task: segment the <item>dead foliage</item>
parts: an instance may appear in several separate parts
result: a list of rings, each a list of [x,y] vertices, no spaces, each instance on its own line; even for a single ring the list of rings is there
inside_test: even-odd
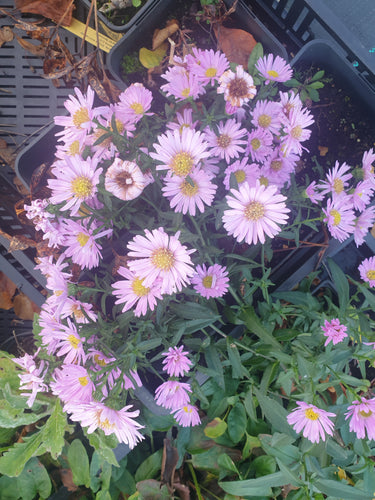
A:
[[[68,26],[70,25],[72,19],[73,9],[75,8],[72,0],[15,0],[15,7],[22,13],[38,14],[57,23]]]

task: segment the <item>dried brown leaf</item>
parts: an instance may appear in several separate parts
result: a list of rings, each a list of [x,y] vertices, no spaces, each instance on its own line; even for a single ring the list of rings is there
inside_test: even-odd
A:
[[[76,486],[73,480],[73,475],[71,469],[60,469],[61,480],[64,486],[66,487],[68,491],[74,492],[78,490],[78,486]]]
[[[0,308],[7,310],[12,309],[13,305],[12,299],[16,291],[16,285],[0,270]]]
[[[214,28],[215,35],[217,39],[219,49],[224,52],[229,61],[235,63],[240,64],[245,67],[247,67],[249,57],[253,49],[257,42],[251,34],[244,30],[232,28],[227,28],[221,25],[215,25]]]
[[[38,57],[45,57],[46,47],[41,43],[37,45],[27,40],[22,38],[17,35],[15,35],[18,42],[23,49]]]
[[[7,26],[3,26],[5,27],[0,28],[0,47],[5,43],[13,40],[14,36],[13,32],[11,28]]]
[[[13,300],[13,304],[15,315],[24,320],[33,320],[35,313],[40,313],[40,308],[33,302],[22,292],[15,296]]]
[[[15,5],[18,10],[23,13],[28,13],[37,14],[52,20],[57,23],[61,22],[62,25],[69,26],[72,20],[73,4],[71,0],[15,0]]]
[[[164,42],[179,29],[179,25],[177,20],[173,19],[167,22],[166,27],[160,30],[155,30],[153,37],[152,48],[152,50],[154,50],[158,47]]]
[[[0,149],[0,160],[11,167],[12,168],[14,168],[14,164],[16,156],[16,155],[13,148],[7,145],[5,141],[2,142],[2,146],[5,144],[6,147],[2,147]]]

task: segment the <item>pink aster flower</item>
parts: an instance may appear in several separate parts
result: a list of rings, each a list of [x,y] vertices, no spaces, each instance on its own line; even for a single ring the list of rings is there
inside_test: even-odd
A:
[[[251,123],[257,128],[261,128],[270,132],[275,135],[279,134],[281,125],[280,116],[282,108],[280,103],[266,100],[259,100],[256,104],[252,112],[252,119]]]
[[[101,251],[102,246],[96,241],[102,237],[112,235],[112,229],[101,229],[96,227],[96,224],[93,224],[89,227],[84,221],[78,222],[68,219],[63,221],[65,237],[64,244],[66,248],[64,253],[67,257],[71,257],[72,261],[84,268],[91,269],[99,265],[99,261],[102,257]]]
[[[270,81],[283,82],[290,80],[293,74],[293,71],[291,67],[284,59],[279,56],[275,56],[275,58],[273,54],[269,54],[259,59],[255,66],[259,72],[265,79],[265,84],[268,84]]]
[[[183,128],[180,134],[179,130],[169,131],[165,134],[158,137],[158,142],[153,145],[157,153],[150,151],[150,156],[162,164],[156,166],[156,170],[168,170],[171,174],[183,177],[189,175],[194,168],[204,159],[209,157],[208,144],[204,139],[204,135],[189,128]]]
[[[255,187],[251,187],[245,183],[240,186],[239,190],[231,189],[230,194],[226,198],[230,209],[224,211],[223,220],[224,226],[228,233],[232,235],[240,242],[244,241],[249,244],[259,242],[264,244],[266,235],[272,238],[282,230],[277,224],[284,224],[288,217],[287,213],[290,211],[285,204],[286,197],[280,194],[276,194],[278,188],[272,185],[266,187],[257,181]]]
[[[43,360],[39,362],[39,367],[37,367],[36,358],[39,352],[39,349],[34,355],[25,354],[24,356],[17,358],[13,358],[13,361],[23,369],[24,373],[18,375],[20,379],[20,390],[25,392],[21,392],[21,396],[28,396],[27,404],[30,409],[33,405],[36,397],[39,392],[44,392],[48,391],[48,387],[44,380],[45,375],[48,369],[48,363]]]
[[[89,303],[83,302],[73,297],[67,297],[62,306],[60,315],[62,319],[69,316],[74,318],[77,323],[88,323],[91,321],[96,323],[98,316],[93,310],[93,305]]]
[[[373,150],[373,148],[371,148],[371,149],[365,152],[364,152],[362,160],[363,179],[368,180],[371,184],[375,185],[375,177],[374,168],[373,164],[375,160],[375,154]]]
[[[171,208],[174,208],[175,212],[188,213],[194,217],[196,213],[196,208],[203,213],[205,209],[205,205],[211,206],[216,192],[217,186],[211,182],[212,177],[203,170],[195,168],[187,178],[176,176],[166,176],[163,180],[165,185],[162,189],[163,195],[169,199]]]
[[[132,84],[128,87],[119,95],[119,99],[117,105],[117,109],[119,113],[127,122],[137,123],[143,116],[153,114],[148,112],[151,106],[153,97],[151,91],[145,88],[143,84],[138,82]]]
[[[131,200],[137,198],[142,192],[145,186],[145,180],[142,172],[136,163],[129,161],[124,161],[119,158],[116,158],[105,173],[105,189],[121,200]]]
[[[375,206],[371,206],[365,209],[364,209],[362,213],[358,216],[355,223],[354,234],[353,233],[355,243],[357,247],[364,243],[365,239],[373,225],[375,221]]]
[[[175,235],[169,236],[162,227],[151,231],[145,229],[145,236],[137,235],[129,242],[128,247],[129,251],[128,255],[135,260],[129,260],[128,265],[131,271],[135,273],[139,278],[144,280],[142,284],[146,287],[149,287],[159,279],[161,279],[161,293],[173,294],[177,291],[181,291],[182,287],[190,283],[190,278],[194,273],[191,260],[190,255],[195,249],[188,250],[179,240],[180,232],[178,231]]]
[[[218,264],[215,264],[207,268],[206,265],[197,265],[196,270],[196,274],[192,277],[191,281],[197,293],[208,299],[212,297],[221,297],[228,291],[229,283],[228,273],[225,266],[222,266]]]
[[[173,410],[172,413],[178,424],[179,424],[183,427],[187,427],[192,426],[199,425],[201,422],[198,412],[198,410],[194,405],[187,404],[181,408]]]
[[[237,65],[235,72],[228,70],[223,73],[219,79],[219,86],[217,90],[217,94],[223,94],[225,100],[231,107],[240,108],[250,100],[254,98],[257,92],[253,79],[249,73],[247,73],[241,65]]]
[[[167,123],[167,128],[171,130],[177,130],[181,133],[184,128],[189,128],[194,130],[199,121],[193,121],[193,112],[192,108],[184,108],[182,112],[177,112],[175,117],[176,121]]]
[[[318,443],[321,439],[325,442],[325,433],[331,436],[333,435],[333,430],[334,424],[328,417],[335,417],[335,414],[318,408],[312,404],[308,404],[304,402],[298,401],[297,403],[298,407],[293,410],[287,417],[288,423],[293,426],[294,430],[298,433],[303,430],[303,436],[313,443]]]
[[[292,109],[302,109],[303,105],[303,104],[298,94],[296,94],[292,91],[288,91],[290,92],[279,92],[280,99],[280,103],[282,107],[282,110],[285,116],[288,117]]]
[[[188,393],[191,392],[191,388],[189,384],[170,380],[158,386],[155,392],[155,400],[157,405],[162,406],[167,409],[175,410],[180,408],[188,404],[190,397]]]
[[[351,418],[349,425],[350,431],[355,432],[358,439],[365,439],[367,434],[368,439],[375,440],[375,398],[367,399],[362,396],[360,401],[356,400],[348,408],[345,419]]]
[[[49,383],[53,394],[57,395],[64,403],[64,411],[69,411],[69,407],[71,403],[87,403],[93,400],[92,395],[95,389],[95,387],[85,367],[75,364],[63,364],[60,369],[57,367],[53,373],[53,381]]]
[[[233,163],[226,168],[225,172],[225,176],[223,180],[224,186],[229,191],[230,187],[231,176],[233,175],[235,178],[238,186],[245,182],[247,182],[250,186],[254,186],[258,177],[259,179],[259,167],[256,163],[249,164],[248,160],[245,156],[242,160],[238,160]]]
[[[270,183],[277,185],[281,189],[286,184],[289,188],[290,182],[291,174],[295,172],[295,167],[300,157],[292,153],[285,157],[280,148],[274,148],[270,155],[264,160],[262,169],[263,173],[267,170],[267,177]]]
[[[306,188],[305,193],[312,203],[316,204],[324,199],[324,195],[319,191],[318,192],[319,187],[316,182],[317,181],[312,181],[308,187]]]
[[[163,370],[167,371],[168,375],[172,377],[176,377],[183,376],[190,370],[192,363],[188,357],[187,358],[188,351],[183,351],[184,345],[179,347],[169,347],[168,351],[161,354],[166,357],[163,361],[164,366]]]
[[[353,205],[355,209],[361,211],[361,212],[365,210],[366,206],[370,203],[375,187],[369,180],[358,182],[354,189],[352,196]]]
[[[212,49],[208,50],[201,50],[194,47],[192,49],[192,54],[187,55],[187,62],[189,71],[195,74],[204,86],[210,83],[213,85],[217,82],[219,78],[225,71],[229,69],[229,62],[226,57],[225,54],[220,51],[214,52]]]
[[[246,145],[246,140],[244,139],[246,135],[246,130],[234,119],[228,119],[226,122],[220,121],[217,127],[217,132],[206,127],[204,131],[206,139],[211,149],[210,153],[229,162],[233,158],[238,158],[239,154],[245,151],[244,145]]]
[[[78,215],[81,204],[94,197],[96,193],[100,175],[103,169],[97,168],[97,162],[89,157],[85,160],[78,156],[66,157],[66,159],[57,161],[52,169],[55,179],[48,179],[48,186],[51,190],[50,203],[55,204],[64,203],[61,210],[70,210],[72,216]]]
[[[144,438],[138,429],[145,428],[134,420],[139,414],[139,410],[131,411],[132,405],[125,406],[120,410],[115,410],[106,406],[103,402],[92,401],[92,402],[73,405],[68,409],[71,413],[70,418],[74,421],[78,421],[84,427],[88,427],[87,433],[90,434],[99,428],[103,431],[105,435],[115,434],[119,442],[127,444],[131,450],[132,449]]]
[[[55,353],[57,357],[64,356],[64,363],[69,364],[77,363],[82,365],[86,359],[86,355],[83,346],[85,338],[81,338],[74,323],[67,317],[67,325],[61,324],[59,325],[59,329],[54,332],[57,342],[56,341]]]
[[[320,181],[319,188],[322,194],[332,193],[333,200],[334,199],[343,194],[345,194],[345,189],[348,187],[349,183],[348,181],[352,178],[352,174],[346,173],[351,167],[344,163],[340,166],[339,162],[336,161],[334,168],[330,169],[327,175],[327,181]]]
[[[253,161],[264,162],[267,158],[272,152],[272,148],[273,138],[272,134],[267,130],[261,128],[257,128],[248,133],[248,143],[246,153],[248,155],[250,154]]]
[[[328,228],[333,238],[337,239],[341,242],[353,234],[355,226],[355,215],[351,202],[349,195],[343,195],[335,200],[328,199],[327,208],[322,210],[326,216],[323,220],[327,223]]]
[[[301,155],[303,148],[300,143],[309,139],[312,131],[306,128],[315,123],[313,118],[308,109],[303,109],[293,108],[290,112],[288,118],[285,117],[284,122],[284,134],[281,138],[281,142],[284,154],[287,155],[291,152]]]
[[[330,321],[326,320],[325,319],[324,326],[321,327],[323,331],[324,336],[327,337],[324,346],[326,346],[332,341],[333,345],[342,342],[345,337],[347,337],[347,327],[341,324],[339,319],[335,318]]]
[[[191,97],[195,100],[201,95],[205,93],[205,89],[198,78],[195,74],[187,71],[181,71],[180,67],[176,71],[172,68],[161,77],[168,80],[168,82],[160,87],[168,96],[173,96],[177,101],[181,101]]]
[[[368,282],[370,287],[375,287],[375,256],[372,256],[372,257],[364,259],[360,265],[359,266],[358,271],[359,269],[361,279],[365,281],[366,282]]]
[[[138,317],[146,314],[148,309],[153,311],[157,303],[157,299],[162,299],[162,295],[160,289],[160,279],[153,282],[148,288],[143,285],[144,279],[140,279],[136,274],[125,267],[121,266],[118,270],[117,273],[126,279],[117,281],[111,286],[114,288],[113,295],[117,297],[115,304],[119,304],[124,303],[122,312],[129,310],[135,306],[133,311],[135,316]]]

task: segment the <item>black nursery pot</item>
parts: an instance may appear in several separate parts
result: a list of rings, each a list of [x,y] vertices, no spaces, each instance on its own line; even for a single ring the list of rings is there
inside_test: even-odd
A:
[[[145,46],[151,50],[151,45],[152,35],[155,29],[164,27],[165,21],[169,15],[172,15],[175,7],[175,0],[157,0],[147,12],[140,22],[134,25],[111,50],[107,59],[107,64],[110,71],[114,76],[122,80],[122,74],[121,65],[124,54],[138,53],[139,49]],[[231,27],[242,29],[249,32],[254,36],[255,40],[262,43],[266,53],[272,53],[280,56],[287,60],[288,56],[285,48],[273,35],[252,13],[242,0],[239,0],[235,12],[230,16],[231,22]],[[233,3],[233,0],[225,0],[226,7],[230,7]],[[192,0],[185,2],[186,6],[192,4]]]

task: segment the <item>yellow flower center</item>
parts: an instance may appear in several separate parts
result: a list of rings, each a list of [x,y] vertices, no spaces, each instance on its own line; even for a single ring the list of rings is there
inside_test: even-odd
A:
[[[333,225],[336,226],[340,224],[341,220],[341,216],[339,212],[336,210],[334,209],[330,211],[330,214],[333,218]]]
[[[302,128],[300,125],[298,125],[291,130],[291,134],[292,138],[297,139],[297,141],[301,137],[303,129]]]
[[[100,410],[97,414],[97,421],[98,425],[103,431],[107,430],[111,431],[115,428],[115,424],[114,423],[110,423],[108,419],[101,420],[101,416],[102,410]]]
[[[196,182],[191,181],[191,183],[185,180],[184,180],[182,184],[180,189],[182,194],[189,197],[193,197],[198,191],[198,186]]]
[[[261,202],[253,201],[249,203],[245,209],[244,214],[247,219],[252,221],[256,221],[260,219],[264,216],[265,210],[264,206]]]
[[[263,176],[262,175],[259,179],[260,184],[263,185],[267,187],[269,185],[269,181],[267,177]]]
[[[103,367],[107,365],[106,361],[104,359],[100,358],[101,357],[97,354],[94,355],[94,360],[97,365],[98,363],[98,365]]]
[[[63,291],[61,290],[55,290],[54,293],[54,295],[58,297],[62,295],[63,293]]]
[[[72,334],[68,336],[68,340],[71,346],[75,349],[77,349],[80,343],[80,339],[79,339]]]
[[[78,379],[81,386],[85,386],[89,384],[87,376],[83,376],[85,377],[79,377]]]
[[[204,287],[208,289],[212,288],[213,277],[211,275],[207,275],[209,276],[205,276],[202,280],[202,283]]]
[[[264,128],[268,128],[271,123],[272,119],[270,115],[264,114],[263,114],[259,116],[258,123],[260,127]]]
[[[135,294],[139,297],[140,297],[144,296],[148,294],[150,290],[150,288],[143,286],[143,283],[144,279],[135,278],[132,283],[132,289]]]
[[[189,407],[185,406],[184,405],[183,410],[185,413],[190,413],[188,414],[192,413],[192,408],[187,408]]]
[[[257,138],[253,138],[251,141],[251,145],[254,150],[258,150],[261,146],[261,143],[259,139]]]
[[[342,180],[337,178],[337,179],[334,180],[333,184],[333,188],[336,193],[339,194],[344,190],[344,185]]]
[[[362,417],[367,418],[369,417],[374,413],[370,410],[367,411],[367,412],[363,410],[360,410],[359,413]]]
[[[166,271],[171,269],[172,268],[175,261],[174,255],[173,255],[172,251],[166,248],[159,248],[152,253],[151,257],[151,261],[154,266],[162,270]]]
[[[92,194],[93,186],[91,180],[86,177],[82,176],[75,178],[71,183],[71,188],[73,193],[76,197],[83,198],[87,197]]]
[[[72,156],[79,154],[80,150],[80,144],[78,140],[76,140],[71,143],[68,149],[68,154]]]
[[[217,141],[218,146],[224,149],[228,147],[231,144],[232,140],[230,136],[226,134],[220,134],[222,135],[218,136]]]
[[[305,410],[305,417],[309,419],[314,421],[319,419],[319,414],[312,409],[310,408]]]
[[[87,243],[89,239],[89,235],[82,232],[79,232],[77,236],[77,240],[81,247],[84,247]]]
[[[144,108],[141,103],[136,102],[132,104],[130,106],[136,114],[142,115],[144,112]]]
[[[245,181],[246,177],[244,170],[238,170],[234,172],[235,177],[238,184],[240,184]]]
[[[183,89],[181,93],[182,97],[186,97],[185,98],[189,97],[190,93],[190,89],[189,87],[184,89]]]
[[[275,78],[279,76],[279,73],[274,70],[268,70],[267,73],[270,77]]]
[[[282,166],[282,161],[280,160],[273,160],[270,165],[270,166],[272,170],[277,172],[277,171],[281,170]]]
[[[210,67],[212,68],[207,68],[206,73],[205,71],[205,76],[210,78],[215,77],[217,73],[217,70],[218,69]]]
[[[171,169],[177,175],[182,177],[186,177],[191,171],[194,165],[194,162],[192,156],[186,152],[177,153],[174,157],[170,165]]]
[[[367,271],[366,275],[369,280],[375,280],[375,270],[371,270]]]
[[[75,305],[72,310],[74,316],[77,320],[85,318],[83,312],[79,306]]]
[[[112,143],[112,139],[110,136],[105,139],[101,141],[101,147],[106,148],[108,148]],[[98,139],[99,139],[106,134],[107,134],[107,131],[102,129],[97,129],[94,134],[97,140]]]
[[[86,122],[89,121],[89,114],[87,108],[81,108],[75,112],[72,118],[73,118],[73,123],[77,128],[81,128],[81,125]]]

